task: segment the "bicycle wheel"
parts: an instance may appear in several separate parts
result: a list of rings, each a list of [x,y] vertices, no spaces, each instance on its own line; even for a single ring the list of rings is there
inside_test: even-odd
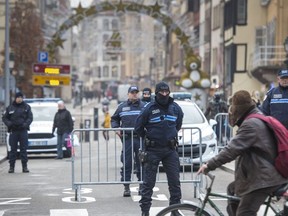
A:
[[[186,203],[184,204],[175,204],[167,207],[159,212],[156,216],[168,216],[172,215],[173,212],[178,210],[179,213],[183,216],[193,216],[197,215],[205,216],[209,216],[213,215],[211,214],[205,210],[202,210],[202,212],[200,212],[201,208],[199,206],[191,204],[186,204]]]

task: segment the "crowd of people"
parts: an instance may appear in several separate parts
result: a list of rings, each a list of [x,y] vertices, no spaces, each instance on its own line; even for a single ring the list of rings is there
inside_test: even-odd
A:
[[[201,166],[197,173],[207,173],[226,163],[236,160],[235,181],[230,184],[227,189],[228,194],[240,196],[240,202],[228,202],[227,211],[229,215],[241,216],[245,215],[254,216],[269,194],[288,181],[275,169],[274,165],[258,154],[260,152],[268,157],[273,161],[277,155],[277,146],[273,135],[265,123],[259,119],[254,118],[244,119],[253,112],[271,116],[279,120],[288,129],[288,115],[287,111],[288,105],[288,70],[280,70],[277,77],[279,86],[269,89],[261,105],[259,92],[255,91],[251,93],[245,90],[236,91],[230,98],[229,105],[224,101],[221,94],[217,92],[209,103],[205,112],[207,119],[214,118],[219,113],[228,113],[230,127],[238,127],[237,132],[220,153]],[[155,85],[155,99],[151,99],[152,92],[150,88],[144,88],[140,99],[138,86],[131,85],[127,93],[127,101],[119,104],[114,113],[110,116],[109,107],[109,102],[102,101],[103,111],[105,118],[101,127],[108,128],[120,128],[116,132],[122,143],[121,161],[123,165],[120,172],[124,188],[123,197],[131,197],[130,184],[133,165],[135,161],[135,173],[140,183],[139,188],[141,215],[148,216],[152,203],[153,186],[155,186],[157,170],[161,161],[167,176],[170,195],[169,206],[181,202],[180,168],[179,157],[177,150],[178,143],[177,136],[178,132],[181,128],[184,116],[181,108],[170,95],[170,88],[168,84],[162,81]],[[18,140],[20,144],[20,151],[23,173],[29,172],[27,165],[28,160],[27,153],[27,143],[29,126],[33,120],[33,114],[29,105],[23,101],[23,94],[19,92],[15,95],[15,99],[12,104],[8,106],[2,118],[10,133],[9,142],[11,149],[9,156],[10,167],[8,172],[13,174],[15,166]],[[57,159],[63,159],[62,147],[66,144],[65,138],[73,131],[73,122],[70,112],[66,109],[63,101],[58,101],[58,111],[55,115],[52,133],[57,129],[58,144],[57,153]],[[109,141],[109,131],[103,131],[103,135],[106,141]],[[181,215],[178,211],[174,211],[173,216]],[[125,128],[134,128],[134,131],[126,131]],[[145,142],[140,147],[140,137]],[[142,163],[143,170],[139,169]]]

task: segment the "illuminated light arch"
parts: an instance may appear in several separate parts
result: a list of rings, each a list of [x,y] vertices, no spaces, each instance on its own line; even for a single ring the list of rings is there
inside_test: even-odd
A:
[[[57,47],[63,48],[64,39],[62,39],[63,34],[69,29],[74,26],[78,25],[80,21],[89,16],[95,15],[98,13],[109,11],[113,11],[116,13],[134,12],[146,15],[151,17],[162,23],[164,25],[176,35],[180,43],[183,48],[185,56],[185,65],[187,71],[181,74],[180,83],[181,86],[187,89],[198,88],[209,88],[211,84],[210,82],[209,75],[205,72],[201,71],[201,62],[198,56],[195,55],[192,48],[189,43],[190,36],[186,35],[178,25],[168,16],[160,12],[162,6],[157,2],[153,5],[144,5],[133,2],[123,2],[121,0],[117,3],[103,2],[93,5],[88,8],[83,8],[81,3],[74,9],[76,13],[72,15],[60,26],[58,31],[54,34],[51,41],[47,46],[47,50],[49,54],[50,59],[55,60],[55,51]]]

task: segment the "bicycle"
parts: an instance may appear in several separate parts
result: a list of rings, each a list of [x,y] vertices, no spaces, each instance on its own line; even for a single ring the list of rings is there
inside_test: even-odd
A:
[[[217,193],[212,193],[212,187],[214,182],[215,176],[210,173],[206,174],[210,179],[210,184],[206,186],[206,193],[203,199],[199,198],[201,204],[199,205],[193,202],[176,204],[167,207],[160,211],[156,216],[168,216],[173,215],[173,212],[178,211],[181,215],[186,216],[196,215],[197,216],[209,216],[214,215],[207,210],[206,205],[207,203],[217,212],[219,216],[224,216],[223,212],[219,208],[212,200],[210,197],[214,197],[223,198],[230,200],[239,201],[240,199],[239,197]],[[288,184],[286,184],[281,186],[278,190],[271,194],[263,204],[265,205],[264,216],[269,216],[271,215],[268,210],[272,211],[276,216],[288,216]],[[285,199],[284,210],[280,210],[272,205],[274,201],[273,198],[276,197],[276,201],[279,201],[282,196]]]

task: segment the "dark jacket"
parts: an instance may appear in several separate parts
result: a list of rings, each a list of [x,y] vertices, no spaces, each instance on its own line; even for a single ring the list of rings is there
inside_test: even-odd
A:
[[[31,129],[29,127],[33,120],[33,115],[31,109],[31,108],[27,103],[23,101],[22,103],[18,104],[14,101],[12,104],[7,107],[2,119],[4,123],[8,128],[8,132],[15,131],[23,130],[27,130]]]
[[[284,88],[280,86],[274,88],[267,92],[266,97],[262,104],[260,108],[265,115],[273,116],[277,119],[288,129],[288,111],[287,113],[288,107],[288,87]]]
[[[118,127],[125,128],[134,128],[137,116],[139,115],[145,104],[145,103],[141,101],[138,99],[137,101],[133,103],[129,100],[120,104],[119,105],[111,118],[111,127],[114,128],[120,128]]]
[[[241,196],[255,190],[268,187],[280,185],[287,182],[287,179],[281,176],[270,161],[264,158],[276,159],[277,153],[277,145],[269,128],[262,120],[254,118],[244,120],[247,115],[259,112],[258,108],[254,108],[240,119],[238,123],[239,127],[236,134],[225,148],[215,157],[208,161],[207,165],[209,170],[213,170],[222,165],[238,158],[236,162],[235,175],[235,185],[236,194]]]
[[[56,130],[54,129],[57,128],[57,134],[59,134],[61,135],[65,133],[71,133],[73,130],[73,121],[70,112],[65,108],[63,109],[59,109],[57,113],[55,114],[53,126],[52,133]]]
[[[211,101],[210,101],[206,110],[204,114],[205,116],[208,120],[210,119],[214,119],[217,114],[220,113],[224,113],[228,112],[228,108],[226,102],[222,100],[213,100]]]
[[[166,146],[167,142],[177,137],[178,132],[182,126],[183,114],[182,110],[178,104],[174,102],[173,98],[169,97],[169,105],[165,108],[158,104],[156,100],[148,104],[143,111],[138,117],[136,121],[135,130],[139,136],[143,137],[146,135],[148,139],[160,144],[161,145]]]

